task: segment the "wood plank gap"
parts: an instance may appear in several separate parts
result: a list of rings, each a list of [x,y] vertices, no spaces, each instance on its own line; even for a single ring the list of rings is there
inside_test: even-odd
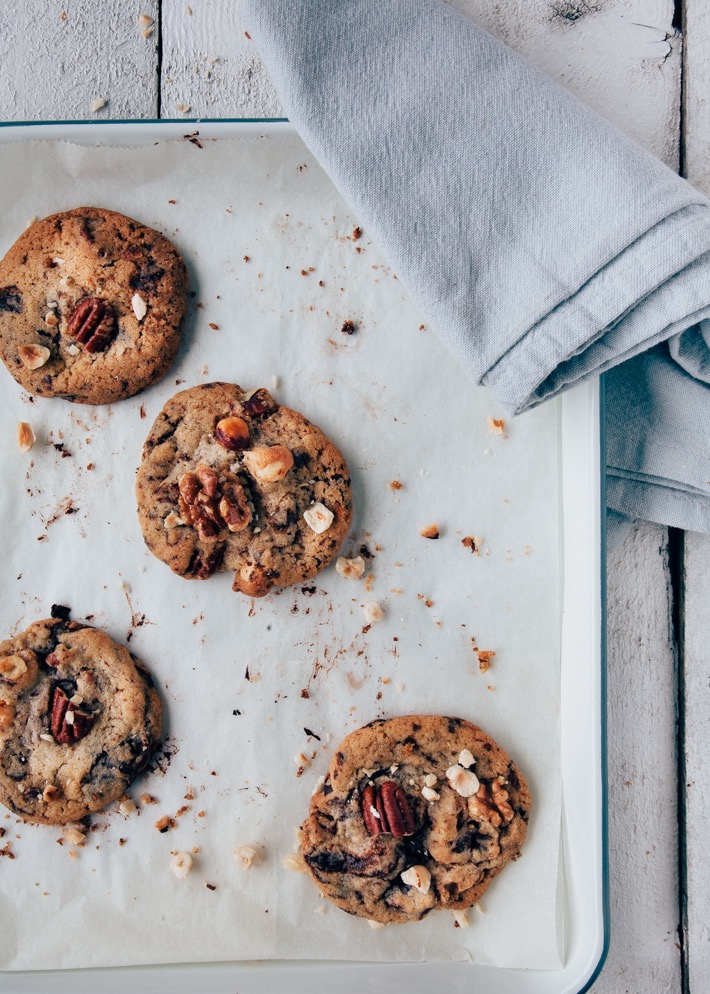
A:
[[[156,67],[157,77],[157,118],[162,119],[162,79],[163,57],[163,0],[158,0],[157,19],[157,40],[156,53],[157,63]]]
[[[685,602],[685,532],[676,528],[668,528],[668,565],[670,581],[671,613],[671,631],[677,691],[677,714],[676,721],[677,755],[678,870],[678,886],[679,916],[678,939],[680,950],[681,994],[690,994],[688,954],[688,892],[687,841],[686,830],[687,822],[686,785],[687,781],[685,727],[685,633],[684,624]],[[681,135],[681,150],[683,144]]]
[[[680,36],[680,42],[682,47],[680,63],[680,77],[679,124],[680,128],[679,143],[679,163],[678,170],[681,176],[687,178],[686,165],[686,133],[687,123],[686,110],[687,82],[686,73],[687,67],[686,63],[687,53],[685,42],[686,36],[686,17],[685,0],[674,0],[674,13],[672,26]]]

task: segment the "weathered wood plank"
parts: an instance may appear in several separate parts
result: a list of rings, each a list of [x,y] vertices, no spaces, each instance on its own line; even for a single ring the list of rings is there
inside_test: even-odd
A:
[[[0,120],[11,121],[34,120],[61,120],[157,117],[157,29],[150,38],[144,38],[138,19],[140,13],[157,18],[158,0],[142,0],[128,4],[120,0],[44,0],[40,3],[29,0],[5,0],[0,5]],[[105,106],[94,113],[90,107],[96,98],[106,99]]]
[[[693,991],[707,989],[710,972],[710,828],[710,602],[710,537],[689,533],[685,537],[685,626],[684,633],[686,803],[687,948],[686,952],[689,989]],[[684,11],[686,36],[685,57],[684,142],[684,171],[690,181],[710,196],[710,8],[705,0],[685,0]]]
[[[646,523],[637,524],[622,546],[610,553],[608,565],[608,758],[611,925],[611,945],[606,965],[592,989],[595,994],[618,994],[627,990],[636,994],[680,994],[681,984],[677,929],[679,914],[677,858],[677,769],[675,743],[675,711],[676,689],[670,613],[667,529]]]

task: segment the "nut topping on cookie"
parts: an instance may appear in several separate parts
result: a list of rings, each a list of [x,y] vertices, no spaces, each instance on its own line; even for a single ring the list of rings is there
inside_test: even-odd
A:
[[[96,297],[90,297],[81,301],[70,315],[67,326],[67,334],[85,347],[87,352],[92,353],[103,351],[108,347],[116,332],[115,316],[113,310],[103,299]]]
[[[0,659],[0,679],[10,682],[14,682],[20,679],[27,671],[27,662],[19,655],[12,655]]]
[[[18,347],[18,354],[24,366],[30,370],[34,370],[40,368],[46,364],[50,357],[50,350],[46,347],[34,344],[23,344]]]
[[[256,479],[263,483],[274,483],[283,480],[295,463],[291,452],[287,447],[279,445],[259,446],[244,454],[243,461],[246,468]]]
[[[241,410],[246,416],[254,418],[264,416],[276,410],[279,407],[267,389],[263,388],[258,388],[248,395],[241,405]]]
[[[0,731],[6,728],[11,727],[14,722],[16,714],[16,710],[14,706],[0,700]]]
[[[479,787],[479,781],[476,775],[470,770],[464,768],[458,764],[450,767],[446,770],[446,775],[450,785],[460,796],[468,798],[475,794]]]
[[[249,430],[247,424],[242,418],[236,417],[228,417],[220,420],[217,424],[214,433],[214,438],[216,442],[229,451],[238,451],[249,447]]]
[[[199,463],[194,473],[190,472],[183,474],[179,482],[179,510],[182,521],[195,529],[200,539],[204,541],[215,541],[225,527],[231,532],[240,531],[247,527],[251,519],[251,513],[244,488],[237,482],[226,482],[220,485],[218,474],[211,468]]]
[[[402,872],[401,877],[402,881],[408,886],[415,887],[420,893],[425,894],[429,891],[431,880],[431,875],[428,869],[421,865],[415,865]]]
[[[90,713],[81,711],[73,704],[60,686],[55,684],[51,705],[50,718],[50,731],[56,741],[61,744],[71,744],[77,742],[89,733],[94,723],[95,716]]]
[[[334,519],[334,513],[319,501],[304,511],[303,517],[310,529],[316,534],[320,534],[326,531],[331,525]]]
[[[392,781],[383,781],[378,792],[372,784],[364,788],[362,795],[362,813],[369,835],[376,835],[387,833],[400,838],[414,833],[414,820],[407,796],[400,786]]]

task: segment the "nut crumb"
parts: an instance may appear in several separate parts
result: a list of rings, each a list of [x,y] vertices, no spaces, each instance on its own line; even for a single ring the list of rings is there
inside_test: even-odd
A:
[[[238,866],[242,869],[249,870],[252,866],[261,862],[262,854],[260,848],[250,845],[244,845],[233,849],[233,857]]]
[[[17,426],[17,444],[20,451],[24,453],[30,451],[36,440],[36,437],[31,425],[29,423],[20,421]]]
[[[183,103],[176,103],[175,107],[178,112],[183,113],[187,113],[190,111],[191,107],[189,104]]]
[[[423,538],[435,540],[440,538],[440,534],[439,527],[437,523],[433,523],[420,529],[419,533]]]
[[[487,424],[489,428],[494,434],[505,435],[505,423],[504,419],[499,419],[491,417],[488,417]]]
[[[385,923],[373,920],[367,920],[369,926],[374,930],[379,929],[386,928]]]
[[[21,344],[18,348],[18,354],[24,366],[31,370],[40,368],[46,364],[50,357],[50,350],[46,347],[34,344]]]
[[[363,607],[363,611],[365,618],[365,620],[368,625],[380,622],[384,619],[384,612],[380,604],[375,601],[367,602]]]
[[[356,330],[356,326],[352,320],[349,319],[344,321],[341,327],[341,332],[350,336],[354,334]]]
[[[144,299],[136,291],[131,298],[131,303],[134,314],[138,322],[141,322],[147,313],[147,305]]]
[[[92,102],[90,106],[91,112],[95,113],[104,108],[107,102],[107,99],[103,97],[96,97]]]
[[[122,798],[119,804],[119,812],[126,816],[131,814],[137,810],[137,806],[131,797],[127,797]]]
[[[174,818],[165,815],[156,821],[154,827],[161,833],[165,833],[170,829],[176,827],[176,822]]]
[[[170,861],[170,867],[174,874],[179,879],[184,879],[191,871],[193,867],[193,859],[191,854],[187,852],[176,852]]]
[[[457,764],[448,768],[446,772],[446,776],[451,787],[462,797],[470,797],[474,795],[480,786],[478,778],[471,770],[465,769],[461,766]]]
[[[403,484],[397,479],[393,479],[388,485],[388,489],[395,491],[399,491],[403,488]]]
[[[83,847],[86,837],[85,833],[74,827],[71,827],[65,831],[64,838],[70,845],[78,847]]]
[[[152,805],[157,804],[157,799],[153,796],[147,793],[143,793],[140,798],[141,803],[144,805]]]
[[[469,924],[467,916],[465,910],[463,911],[453,911],[452,915],[454,922],[455,927],[468,928]]]
[[[298,873],[307,873],[307,868],[303,856],[299,853],[290,853],[283,858],[282,863],[287,870]]]
[[[476,654],[478,660],[479,670],[483,675],[488,672],[492,665],[493,659],[497,652],[490,650],[481,650],[474,646],[473,649]]]
[[[353,558],[339,557],[336,561],[336,571],[342,576],[347,578],[356,579],[361,578],[365,570],[365,562],[361,555]]]
[[[422,865],[415,865],[402,872],[400,876],[403,882],[408,886],[412,886],[422,894],[426,894],[429,890],[431,881],[431,875],[428,869]]]
[[[310,529],[316,534],[320,534],[326,531],[331,525],[334,519],[334,513],[320,502],[316,502],[303,512],[303,517]]]

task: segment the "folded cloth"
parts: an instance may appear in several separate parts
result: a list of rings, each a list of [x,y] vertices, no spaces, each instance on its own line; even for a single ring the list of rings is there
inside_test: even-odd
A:
[[[709,350],[710,286],[710,205],[704,196],[554,82],[474,24],[438,0],[247,0],[244,17],[291,120],[396,270],[432,326],[477,383],[486,385],[511,414],[520,413],[585,378],[605,371],[675,336],[671,351],[666,344],[611,374],[608,395],[612,507],[619,511],[685,527],[710,531],[710,466],[707,443],[710,421]],[[675,449],[691,443],[681,459]]]

